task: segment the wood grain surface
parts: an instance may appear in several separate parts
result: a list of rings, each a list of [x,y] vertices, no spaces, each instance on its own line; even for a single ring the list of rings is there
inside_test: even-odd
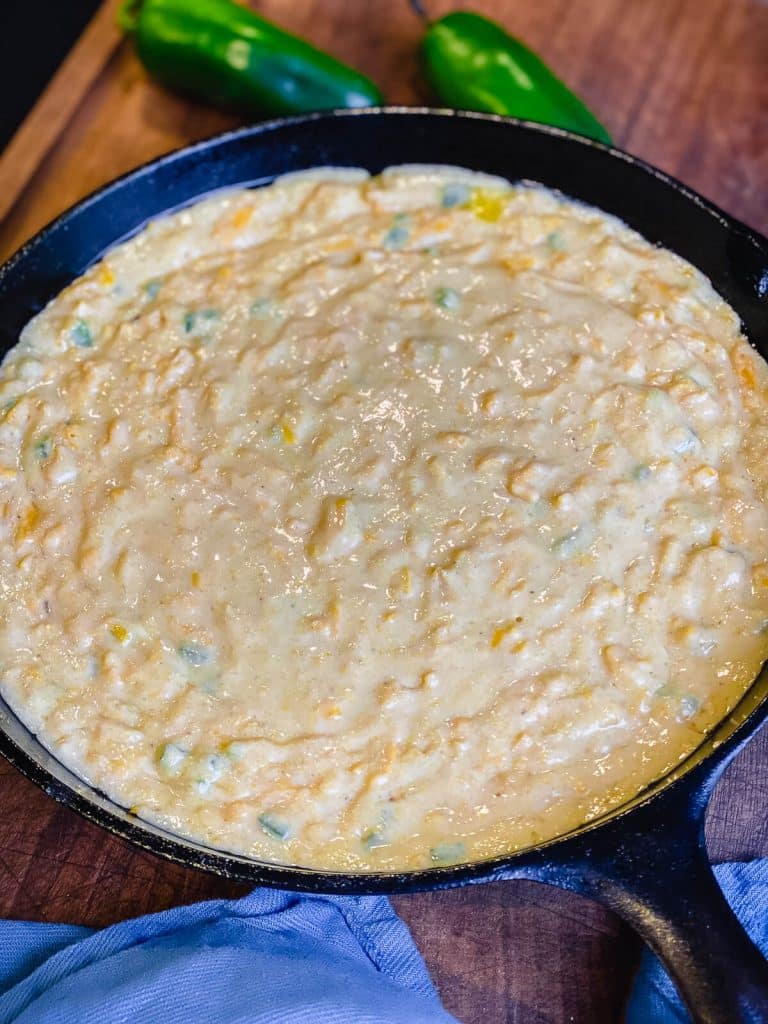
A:
[[[674,174],[756,228],[768,232],[768,6],[763,0],[493,0],[473,0],[471,6],[492,15],[536,49],[591,105],[619,145]],[[612,915],[582,898],[529,883],[508,883],[396,898],[394,904],[410,926],[448,1008],[467,1024],[604,1024],[617,1021],[640,948],[634,935]],[[229,116],[173,97],[148,80],[128,44],[115,46],[104,11],[91,40],[54,80],[37,111],[0,160],[0,196],[19,195],[0,228],[0,254],[7,255],[60,210],[107,180],[163,152],[239,123]],[[238,895],[243,887],[164,863],[112,838],[51,801],[3,762],[0,767],[0,916],[104,925],[122,918],[204,898]],[[364,70],[379,82],[391,103],[418,103],[428,99],[420,82],[415,52],[422,27],[404,0],[266,0],[256,5],[261,12]],[[710,855],[717,860],[768,855],[768,734],[765,730],[729,768],[710,805],[707,833]],[[465,4],[425,0],[434,16]]]

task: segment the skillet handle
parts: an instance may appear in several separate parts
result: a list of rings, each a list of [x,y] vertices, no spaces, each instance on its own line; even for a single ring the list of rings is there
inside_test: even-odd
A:
[[[620,853],[621,863],[593,863],[588,881],[591,894],[630,923],[665,965],[696,1024],[768,1024],[768,963],[746,934],[721,892],[702,847],[695,841],[684,842],[660,829],[657,833],[631,836],[632,850],[626,848]]]
[[[696,1024],[768,1024],[768,963],[750,940],[725,899],[711,869],[704,846],[703,821],[712,780],[696,783],[684,778],[649,803],[576,839],[575,847],[565,843],[562,857],[543,859],[514,874],[565,887],[596,899],[629,922],[665,964]]]

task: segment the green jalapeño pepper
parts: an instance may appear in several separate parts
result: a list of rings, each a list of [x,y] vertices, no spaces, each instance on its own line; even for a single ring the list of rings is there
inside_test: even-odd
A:
[[[454,108],[484,111],[540,122],[567,129],[610,145],[610,136],[588,109],[549,69],[535,54],[496,23],[478,14],[457,11],[429,24],[421,45],[422,64],[429,83],[440,100]],[[420,3],[413,6],[421,13]]]
[[[287,114],[328,109],[377,105],[383,101],[379,90],[368,78],[295,36],[284,31],[232,0],[124,0],[117,17],[121,28],[134,35],[138,54],[148,71],[165,85],[191,96],[251,114]]]

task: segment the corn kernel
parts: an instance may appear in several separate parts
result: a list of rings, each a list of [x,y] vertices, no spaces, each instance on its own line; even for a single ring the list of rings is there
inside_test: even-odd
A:
[[[236,211],[232,218],[232,225],[237,230],[241,230],[247,226],[251,219],[253,212],[253,208],[249,207],[242,207]]]
[[[296,443],[296,435],[291,425],[287,423],[283,423],[281,426],[283,437],[286,444],[292,445]]]
[[[504,211],[505,197],[500,193],[482,189],[473,189],[469,201],[469,208],[477,218],[489,222],[497,222]]]
[[[500,399],[498,390],[490,390],[481,395],[480,406],[483,412],[490,415],[494,415],[498,413],[500,408]]]
[[[130,633],[125,627],[119,624],[115,624],[110,627],[110,632],[116,641],[123,645],[127,643],[130,638]]]
[[[742,379],[747,386],[752,390],[756,389],[757,382],[755,373],[753,367],[748,364],[744,364],[739,371]]]
[[[15,542],[18,544],[29,537],[40,519],[40,513],[38,507],[33,503],[29,508],[17,527],[15,534]]]
[[[100,269],[98,279],[100,284],[104,287],[111,287],[115,282],[115,275],[111,268],[108,264],[104,263]]]
[[[509,623],[495,629],[492,635],[491,646],[494,649],[499,647],[503,641],[513,629],[515,625]]]
[[[513,274],[519,273],[521,271],[533,268],[535,265],[535,261],[533,257],[523,254],[518,254],[513,257],[509,257],[502,260],[503,266]]]

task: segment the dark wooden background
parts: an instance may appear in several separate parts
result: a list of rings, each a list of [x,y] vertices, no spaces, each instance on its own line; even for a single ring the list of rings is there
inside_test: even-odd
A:
[[[473,0],[472,6],[494,16],[531,45],[587,100],[622,146],[674,174],[756,228],[768,232],[768,4],[760,0]],[[604,1024],[617,1021],[640,950],[635,936],[610,913],[579,897],[529,883],[506,883],[449,892],[394,898],[395,906],[411,927],[448,1009],[467,1024]],[[0,254],[8,254],[46,220],[97,185],[159,153],[237,123],[227,116],[171,97],[148,81],[128,45],[122,44],[112,26],[113,1],[109,0],[0,161],[0,197],[14,204],[0,226]],[[198,899],[239,895],[243,888],[197,872],[180,869],[132,849],[59,807],[4,763],[0,767],[0,916],[96,925]],[[404,0],[267,0],[256,5],[262,12],[362,68],[382,85],[390,102],[424,102],[414,51],[422,28]],[[768,855],[768,730],[732,764],[711,802],[707,834],[710,854],[715,861]],[[465,4],[425,0],[434,15]]]

